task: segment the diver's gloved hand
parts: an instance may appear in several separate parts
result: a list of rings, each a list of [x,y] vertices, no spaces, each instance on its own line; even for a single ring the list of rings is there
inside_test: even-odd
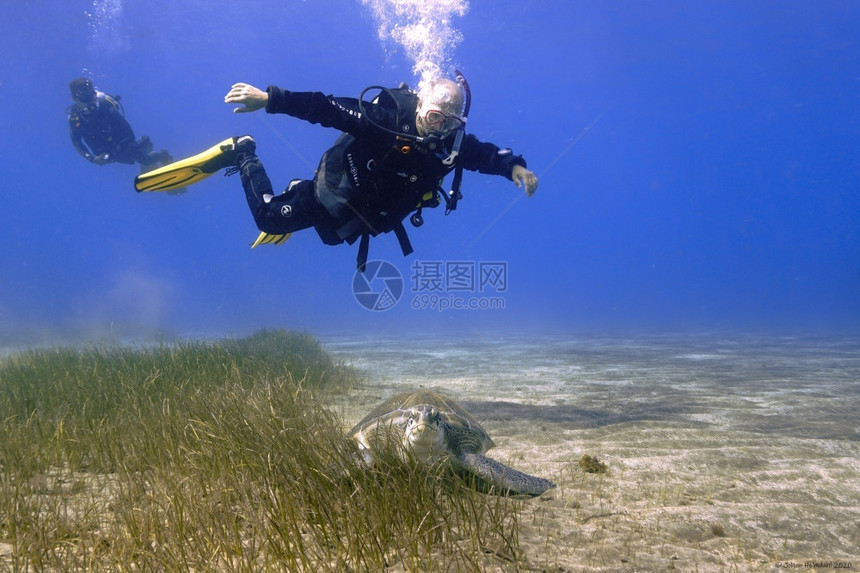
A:
[[[92,157],[91,161],[98,165],[103,165],[109,163],[110,159],[109,154],[104,154],[102,155],[96,155]]]
[[[515,165],[512,170],[511,178],[517,187],[524,190],[529,197],[533,196],[537,189],[538,185],[538,178],[533,172],[520,165]]]
[[[236,83],[232,87],[224,99],[225,103],[230,104],[242,104],[245,106],[234,108],[234,113],[243,113],[252,112],[266,107],[268,100],[268,93],[246,83]]]

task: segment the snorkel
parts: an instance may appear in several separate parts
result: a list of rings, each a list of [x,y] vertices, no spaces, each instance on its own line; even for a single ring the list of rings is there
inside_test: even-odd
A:
[[[450,155],[442,162],[447,166],[453,164],[459,154],[460,149],[465,132],[465,127],[470,109],[471,101],[471,91],[468,82],[460,71],[455,69],[456,77],[456,81],[462,86],[465,96],[465,104],[462,119],[462,125],[456,135],[454,144]],[[451,189],[445,197],[446,201],[446,215],[455,210],[459,199],[462,198],[461,187],[463,171],[462,161],[456,167]]]
[[[442,160],[444,165],[449,166],[453,164],[459,154],[459,152],[465,132],[465,126],[467,121],[471,103],[471,91],[468,83],[463,75],[457,70],[455,70],[456,76],[456,80],[461,86],[465,95],[465,101],[464,110],[461,118],[462,123],[457,132],[452,150],[448,157]]]

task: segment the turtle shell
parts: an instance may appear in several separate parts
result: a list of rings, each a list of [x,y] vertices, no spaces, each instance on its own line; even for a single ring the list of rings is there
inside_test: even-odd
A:
[[[467,450],[473,453],[483,453],[495,445],[485,430],[472,415],[451,399],[441,394],[428,390],[417,391],[397,394],[378,406],[350,430],[349,436],[357,439],[360,433],[373,430],[376,425],[385,426],[396,423],[398,419],[409,414],[411,409],[423,406],[431,406],[437,409],[448,426],[446,434],[446,444],[449,450],[456,449],[468,442]],[[452,444],[452,439],[458,443]]]

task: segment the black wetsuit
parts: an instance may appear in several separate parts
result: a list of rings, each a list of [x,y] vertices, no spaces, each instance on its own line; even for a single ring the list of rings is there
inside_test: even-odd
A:
[[[362,116],[357,99],[328,96],[318,92],[292,92],[269,85],[266,113],[281,113],[345,132],[322,158],[314,180],[294,181],[283,194],[274,196],[269,178],[256,156],[239,160],[240,172],[248,203],[258,228],[270,234],[282,234],[314,226],[325,244],[353,243],[356,239],[394,230],[403,245],[405,237],[401,221],[428,198],[434,198],[443,178],[454,169],[455,165],[446,166],[435,153],[422,152],[414,142],[385,133]],[[483,143],[471,134],[462,139],[459,158],[465,169],[511,178],[514,165],[527,166],[524,159],[491,143]],[[398,133],[417,134],[415,122],[417,97],[379,98],[380,103],[364,103],[364,109],[379,124]],[[444,140],[445,156],[454,144],[455,135],[451,134]]]
[[[94,101],[86,103],[76,103],[67,110],[71,141],[78,153],[90,161],[99,156],[108,155],[107,163],[116,162],[131,164],[136,162],[147,167],[157,163],[167,163],[173,160],[166,151],[153,152],[152,142],[144,135],[140,140],[136,140],[133,130],[121,112],[118,103],[111,97],[99,92]]]

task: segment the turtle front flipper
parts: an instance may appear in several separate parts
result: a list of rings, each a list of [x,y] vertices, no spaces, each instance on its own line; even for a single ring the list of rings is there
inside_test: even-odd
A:
[[[527,474],[511,468],[497,461],[479,454],[465,453],[460,457],[465,469],[504,492],[515,494],[540,495],[549,489],[555,488],[556,484],[547,479]]]

